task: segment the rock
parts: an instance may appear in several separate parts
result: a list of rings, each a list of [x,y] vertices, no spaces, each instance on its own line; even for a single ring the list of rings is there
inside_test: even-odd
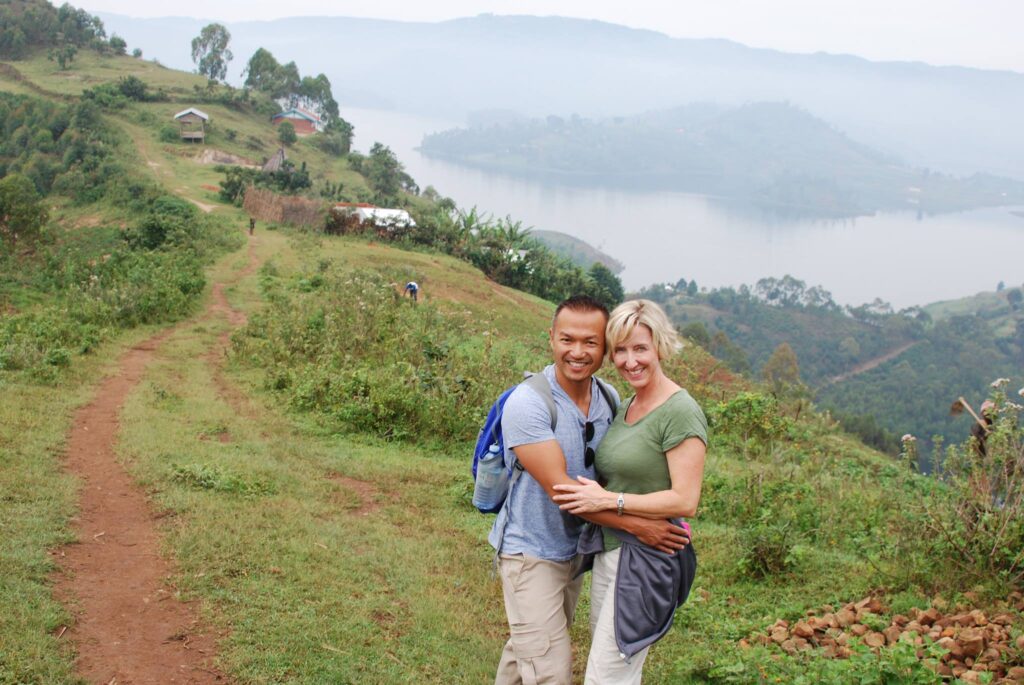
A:
[[[849,643],[850,637],[847,633],[840,633],[835,639],[837,644],[841,646],[845,646]]]
[[[987,647],[979,658],[979,661],[986,663],[998,662],[1001,656],[1000,651],[993,647]]]
[[[966,671],[959,676],[962,681],[971,685],[978,685],[982,682],[980,673],[976,671]]]
[[[880,648],[886,644],[886,637],[881,633],[875,632],[871,632],[864,636],[863,641],[867,646],[874,648]]]
[[[783,619],[778,619],[773,625],[772,627],[778,627],[789,628],[789,622]]]
[[[772,628],[770,635],[770,639],[777,644],[781,644],[790,637],[788,631],[784,626],[776,626]]]
[[[799,637],[794,637],[793,641],[798,651],[804,651],[812,649],[813,645],[807,640],[803,638]]]
[[[1020,666],[1015,666],[1008,669],[1007,673],[1007,677],[1016,682],[1024,683],[1024,667]]]
[[[906,616],[900,614],[893,616],[892,622],[896,625],[901,626],[905,626],[909,623],[910,619]]]
[[[940,617],[940,613],[935,607],[931,607],[926,610],[921,612],[917,617],[917,621],[923,625],[933,625]]]
[[[813,637],[815,630],[809,623],[802,621],[795,623],[791,632],[795,636],[806,639]]]
[[[957,640],[966,656],[975,657],[981,654],[985,648],[985,639],[984,632],[975,628],[966,628],[960,632]]]
[[[934,670],[940,675],[945,677],[949,677],[953,676],[953,669],[946,664],[941,662],[935,666]]]
[[[920,635],[924,634],[928,632],[927,628],[916,620],[912,620],[903,625],[904,629],[908,632],[914,632]]]
[[[855,623],[850,626],[850,632],[857,636],[862,636],[866,634],[869,630],[867,626],[859,623]]]
[[[951,637],[942,637],[937,641],[937,645],[949,653],[944,658],[944,660],[957,659],[962,658],[963,654],[963,651],[957,641]]]
[[[969,613],[963,613],[950,617],[950,621],[955,625],[966,628],[975,626],[975,618]]]
[[[790,655],[796,654],[797,650],[795,643],[792,639],[787,639],[780,644],[780,648],[785,652]]]
[[[845,607],[835,614],[835,618],[839,627],[847,627],[854,623],[856,619],[856,613]]]
[[[898,626],[892,625],[883,630],[882,632],[886,640],[887,644],[891,645],[897,643],[902,632]]]
[[[1024,635],[1020,635],[1022,636],[1017,637],[1016,642],[1015,640],[1016,647],[1020,650],[1024,651]]]
[[[1004,626],[1008,626],[1012,625],[1015,621],[1014,615],[1007,613],[1000,613],[992,618],[990,622]]]
[[[986,616],[981,610],[975,609],[970,612],[970,614],[974,620],[976,626],[986,626],[989,622]]]

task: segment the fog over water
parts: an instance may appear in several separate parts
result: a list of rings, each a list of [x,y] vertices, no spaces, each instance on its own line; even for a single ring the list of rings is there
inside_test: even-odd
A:
[[[700,286],[716,287],[755,283],[759,278],[790,274],[812,285],[823,285],[840,304],[857,305],[880,297],[898,308],[957,298],[995,288],[1000,280],[1011,286],[1024,283],[1024,218],[1002,208],[923,217],[912,211],[841,220],[786,219],[692,194],[574,187],[535,182],[429,159],[415,151],[424,134],[458,126],[461,122],[442,121],[391,112],[343,107],[341,114],[355,126],[355,148],[365,153],[377,140],[392,148],[421,188],[431,185],[465,209],[475,205],[482,212],[519,219],[526,226],[572,234],[625,263],[622,279],[628,290],[654,283],[696,279]]]

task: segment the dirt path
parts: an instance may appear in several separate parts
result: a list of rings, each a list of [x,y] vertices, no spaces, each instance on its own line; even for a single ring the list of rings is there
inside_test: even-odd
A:
[[[61,636],[74,642],[78,655],[76,670],[84,680],[105,685],[190,684],[226,683],[228,678],[214,667],[215,637],[199,623],[194,608],[178,600],[170,581],[174,573],[173,562],[160,555],[160,540],[155,523],[158,517],[146,497],[115,458],[120,411],[128,394],[140,381],[157,348],[175,331],[172,327],[123,354],[116,373],[101,384],[94,400],[76,413],[68,442],[65,468],[82,481],[78,516],[72,522],[78,541],[57,551],[60,569],[55,578],[55,594],[72,610],[76,620]],[[245,319],[231,314],[223,295],[223,283],[214,284],[214,299],[204,316],[218,315],[226,307],[232,326]],[[235,277],[240,278],[256,269],[257,261],[250,241],[248,266]]]
[[[850,370],[842,374],[832,377],[826,381],[825,386],[845,381],[855,376],[871,370],[899,356],[912,347],[918,344],[919,341],[912,341],[896,348],[880,356],[859,364]]]

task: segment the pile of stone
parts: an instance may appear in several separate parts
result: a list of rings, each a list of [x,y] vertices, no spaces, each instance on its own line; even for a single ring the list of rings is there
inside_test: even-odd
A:
[[[992,673],[992,682],[1002,685],[1024,684],[1024,634],[1014,638],[1013,626],[1020,622],[1024,599],[1020,593],[1013,593],[1008,602],[988,614],[978,609],[944,613],[934,606],[924,610],[914,608],[906,615],[894,614],[885,628],[882,616],[886,609],[876,597],[869,597],[836,609],[829,605],[808,612],[803,619],[792,622],[780,619],[765,630],[739,642],[742,648],[755,644],[774,646],[791,655],[815,649],[828,658],[848,658],[851,654],[850,644],[856,638],[873,650],[897,643],[902,638],[917,646],[918,658],[924,658],[926,642],[935,643],[947,652],[933,668],[942,675],[969,683],[980,683],[984,672]]]

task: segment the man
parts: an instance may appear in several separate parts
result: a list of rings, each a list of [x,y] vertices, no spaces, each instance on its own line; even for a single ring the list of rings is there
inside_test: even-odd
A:
[[[602,363],[605,350],[604,335],[609,311],[590,297],[574,296],[558,305],[548,336],[555,362],[542,371],[551,386],[557,412],[557,425],[552,432],[550,412],[542,398],[531,388],[522,384],[508,398],[502,414],[502,430],[506,447],[524,468],[494,524],[488,541],[496,548],[511,636],[503,650],[495,681],[496,685],[527,683],[571,685],[571,650],[569,632],[582,583],[574,561],[582,520],[562,512],[552,499],[556,483],[574,483],[577,475],[594,478],[593,453],[612,420],[614,414],[593,376]],[[646,544],[668,551],[679,550],[689,542],[684,530],[669,523],[609,512],[586,515],[591,522],[627,530]]]
[[[411,297],[412,301],[416,302],[419,288],[418,284],[414,281],[410,281],[405,285],[404,291]]]

